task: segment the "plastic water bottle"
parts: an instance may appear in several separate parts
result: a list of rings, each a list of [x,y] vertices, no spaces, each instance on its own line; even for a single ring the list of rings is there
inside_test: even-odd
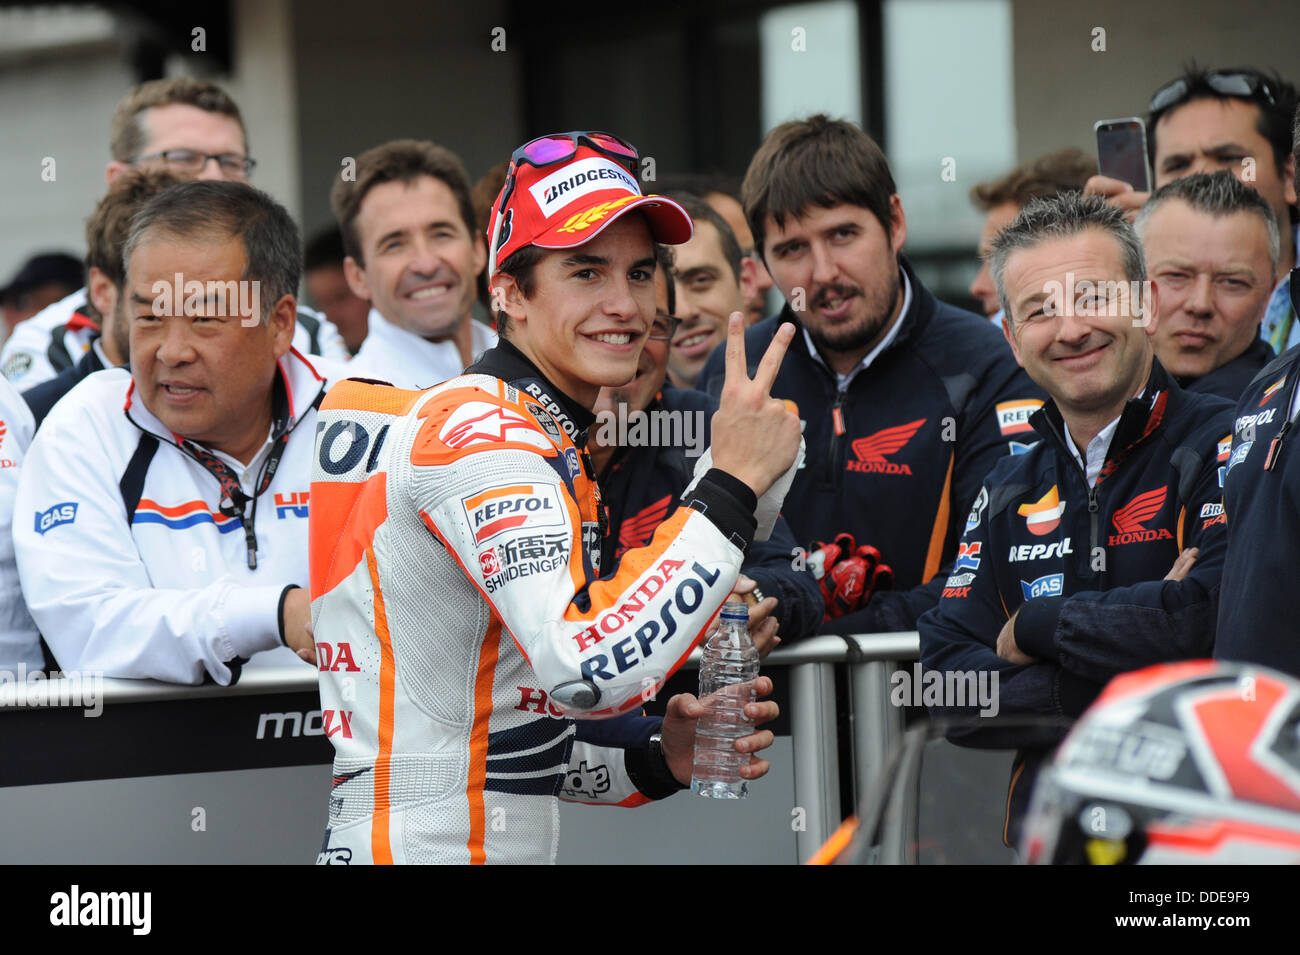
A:
[[[750,754],[737,752],[734,747],[735,740],[753,733],[753,722],[743,711],[744,705],[755,700],[755,682],[759,673],[759,656],[748,634],[748,608],[744,603],[728,602],[721,610],[719,628],[705,645],[699,679],[699,700],[708,707],[708,712],[697,721],[691,790],[703,796],[732,799],[744,798],[747,793],[747,781],[740,776],[740,769],[749,763]]]

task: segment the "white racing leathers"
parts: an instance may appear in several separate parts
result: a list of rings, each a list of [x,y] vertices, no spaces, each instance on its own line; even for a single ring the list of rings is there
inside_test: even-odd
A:
[[[599,579],[600,528],[598,491],[579,445],[591,415],[552,388],[519,352],[503,341],[468,373],[423,393],[346,381],[330,392],[322,408],[312,491],[311,533],[313,611],[325,732],[337,749],[322,862],[535,863],[554,861],[558,835],[558,798],[633,805],[646,801],[628,771],[636,751],[602,748],[574,741],[575,721],[636,711],[686,658],[731,591],[754,528],[752,492],[728,475],[715,471],[659,528],[648,546],[626,552],[618,566]]]
[[[306,586],[308,493],[318,401],[338,368],[291,351],[281,361],[274,394],[275,430],[289,437],[272,472],[275,443],[270,440],[246,466],[224,457],[249,500],[240,509],[224,504],[221,480],[139,401],[125,368],[91,374],[56,405],[33,440],[20,480],[14,519],[14,542],[23,586],[33,617],[62,668],[114,677],[149,678],[184,684],[235,682],[245,661],[252,665],[304,665],[279,639],[279,601],[287,585]],[[253,496],[268,472],[272,475],[263,492]]]
[[[100,333],[100,326],[87,303],[87,290],[82,288],[57,301],[16,326],[0,352],[0,373],[22,393],[54,378],[66,369],[78,363]],[[318,355],[335,362],[346,363],[350,356],[338,328],[321,313],[300,304],[297,309],[297,323],[292,344],[302,355]]]

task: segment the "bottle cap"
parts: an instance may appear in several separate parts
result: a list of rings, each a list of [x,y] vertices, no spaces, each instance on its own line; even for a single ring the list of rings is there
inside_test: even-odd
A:
[[[729,601],[723,605],[721,612],[721,619],[726,620],[743,622],[747,624],[749,619],[748,608],[746,604],[734,601]]]

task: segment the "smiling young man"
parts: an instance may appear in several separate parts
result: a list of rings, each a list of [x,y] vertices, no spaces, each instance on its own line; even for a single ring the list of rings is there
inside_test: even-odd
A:
[[[85,378],[53,408],[35,438],[19,488],[14,541],[29,607],[62,668],[181,683],[234,683],[245,665],[283,665],[310,651],[307,551],[308,490],[318,403],[341,369],[292,351],[301,260],[298,231],[284,208],[245,183],[185,182],[160,192],[135,215],[123,250],[131,367],[105,370]]]
[[[918,621],[924,669],[945,672],[948,685],[964,674],[997,672],[1000,714],[1065,719],[1078,716],[1113,675],[1149,664],[1207,656],[1214,642],[1217,599],[1226,546],[1219,473],[1227,457],[1232,407],[1222,399],[1183,391],[1153,356],[1151,338],[1158,330],[1156,288],[1147,284],[1142,249],[1121,211],[1100,199],[1068,194],[1033,202],[995,239],[990,264],[1006,316],[1003,329],[1017,359],[1051,399],[1028,420],[1040,440],[1027,453],[1002,459],[987,476],[967,518],[956,568],[937,607]],[[1061,735],[1059,727],[1024,729],[977,719],[949,730],[949,738],[968,745],[1020,749],[1008,805],[1011,830],[1024,810],[1037,766]],[[947,716],[973,715],[977,709],[950,699],[932,710]]]
[[[668,355],[668,368],[674,384],[681,388],[694,388],[705,363],[713,352],[725,342],[730,314],[744,309],[740,276],[742,254],[738,242],[724,219],[703,200],[688,194],[677,197],[694,222],[695,230],[690,240],[678,248],[672,277],[680,322]]]
[[[369,333],[350,366],[355,376],[379,379],[403,388],[425,388],[460,374],[474,357],[496,344],[496,333],[470,316],[487,253],[483,236],[475,230],[470,181],[459,159],[447,149],[429,142],[398,139],[370,150],[358,157],[356,178],[336,181],[330,200],[344,237],[346,278],[355,293],[371,302]]]
[[[1039,391],[1017,366],[997,331],[981,318],[938,301],[924,287],[901,253],[908,228],[885,155],[866,133],[853,124],[819,115],[775,127],[755,155],[744,182],[745,209],[761,253],[787,304],[781,314],[756,324],[745,335],[749,355],[760,354],[782,323],[795,323],[800,330],[773,385],[773,395],[794,401],[805,424],[807,455],[782,512],[801,544],[832,540],[844,531],[860,546],[875,548],[893,571],[897,590],[855,589],[853,575],[827,574],[828,608],[840,615],[827,626],[842,633],[907,631],[938,600],[961,534],[961,520],[980,489],[980,481],[1000,456],[1026,448],[1028,414],[1041,404]],[[723,355],[714,352],[697,386],[715,394],[722,383]]]
[[[693,486],[644,547],[630,549],[612,569],[600,563],[606,519],[583,444],[600,387],[624,385],[634,377],[655,313],[653,240],[679,244],[690,237],[690,220],[676,203],[639,193],[636,150],[608,133],[573,133],[539,138],[518,149],[491,218],[489,271],[503,339],[460,377],[420,393],[347,382],[324,402],[311,518],[313,611],[324,707],[346,716],[346,730],[332,736],[336,754],[329,820],[320,862],[546,862],[555,859],[557,797],[632,805],[667,795],[689,781],[697,703],[685,694],[669,701],[664,722],[593,719],[634,712],[677,669],[732,590],[757,523],[755,511],[778,502],[799,447],[798,420],[767,393],[790,332],[781,335],[752,382],[745,373],[739,321],[735,322],[728,382],[714,423],[713,468]],[[736,743],[750,754],[772,742],[762,730]],[[776,714],[774,703],[746,707],[759,722]],[[762,775],[767,763],[750,757],[746,778]]]
[[[1261,194],[1243,184],[1226,171],[1182,177],[1158,189],[1137,216],[1135,227],[1141,237],[1151,278],[1159,290],[1160,316],[1152,344],[1163,366],[1189,391],[1216,395],[1235,402],[1252,379],[1276,356],[1271,347],[1259,337],[1259,327],[1272,292],[1279,251],[1279,236],[1274,215]]]
[[[620,559],[627,550],[646,545],[690,482],[698,459],[710,442],[709,425],[718,403],[703,392],[675,387],[665,380],[671,363],[670,341],[674,340],[679,286],[670,278],[675,268],[672,254],[663,246],[656,246],[656,312],[651,332],[643,348],[634,379],[622,386],[602,388],[594,409],[598,420],[589,433],[589,453],[610,517],[604,552],[606,560]],[[781,641],[793,641],[813,634],[822,622],[824,608],[820,590],[810,571],[792,566],[791,556],[798,546],[783,518],[778,518],[768,541],[754,541],[744,563],[740,594],[755,601],[750,608],[750,633],[763,657]],[[688,285],[692,258],[686,255],[678,260]],[[681,205],[694,218],[703,202],[687,200]],[[701,223],[697,218],[691,244],[700,237]],[[675,249],[680,257],[685,245]]]
[[[238,106],[222,89],[209,81],[188,77],[147,81],[131,89],[118,105],[110,122],[110,159],[105,178],[110,187],[124,173],[132,168],[164,170],[184,180],[248,182],[256,163],[249,155],[245,128]],[[22,392],[50,380],[79,362],[101,330],[94,309],[87,307],[89,293],[83,288],[59,300],[28,320],[5,343],[0,355],[0,372]],[[322,315],[300,305],[292,344],[302,354],[320,355],[335,361],[346,361],[350,355],[337,328]]]

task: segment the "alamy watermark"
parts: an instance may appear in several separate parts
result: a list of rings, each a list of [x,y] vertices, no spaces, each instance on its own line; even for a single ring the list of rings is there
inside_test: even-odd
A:
[[[895,706],[917,706],[955,708],[978,708],[980,717],[993,718],[999,714],[999,670],[964,671],[923,670],[921,662],[915,662],[911,671],[897,670],[891,676],[890,702]]]
[[[20,662],[15,670],[0,670],[0,706],[35,707],[82,707],[85,711],[83,717],[99,717],[103,711],[103,676],[101,672],[85,673],[73,671],[47,673],[38,669],[28,671],[26,664]],[[14,686],[12,691],[5,689],[10,685]]]
[[[689,457],[699,457],[705,449],[706,416],[704,412],[660,409],[649,411],[630,410],[627,404],[617,403],[617,411],[603,410],[597,416],[597,429],[594,434],[594,440],[604,447],[681,447]]]
[[[1072,303],[1071,315],[1082,317],[1131,317],[1135,327],[1146,327],[1149,323],[1150,281],[1095,281],[1088,279],[1076,280],[1074,272],[1068,270],[1065,283],[1055,280],[1047,281],[1042,288],[1047,297],[1042,306],[1044,317],[1055,317],[1066,313],[1066,303]]]
[[[150,290],[155,297],[151,307],[154,317],[167,317],[189,315],[200,315],[222,317],[240,317],[242,327],[255,327],[262,322],[260,280],[200,281],[195,279],[185,280],[183,273],[175,273],[173,281],[161,279],[154,282]]]

